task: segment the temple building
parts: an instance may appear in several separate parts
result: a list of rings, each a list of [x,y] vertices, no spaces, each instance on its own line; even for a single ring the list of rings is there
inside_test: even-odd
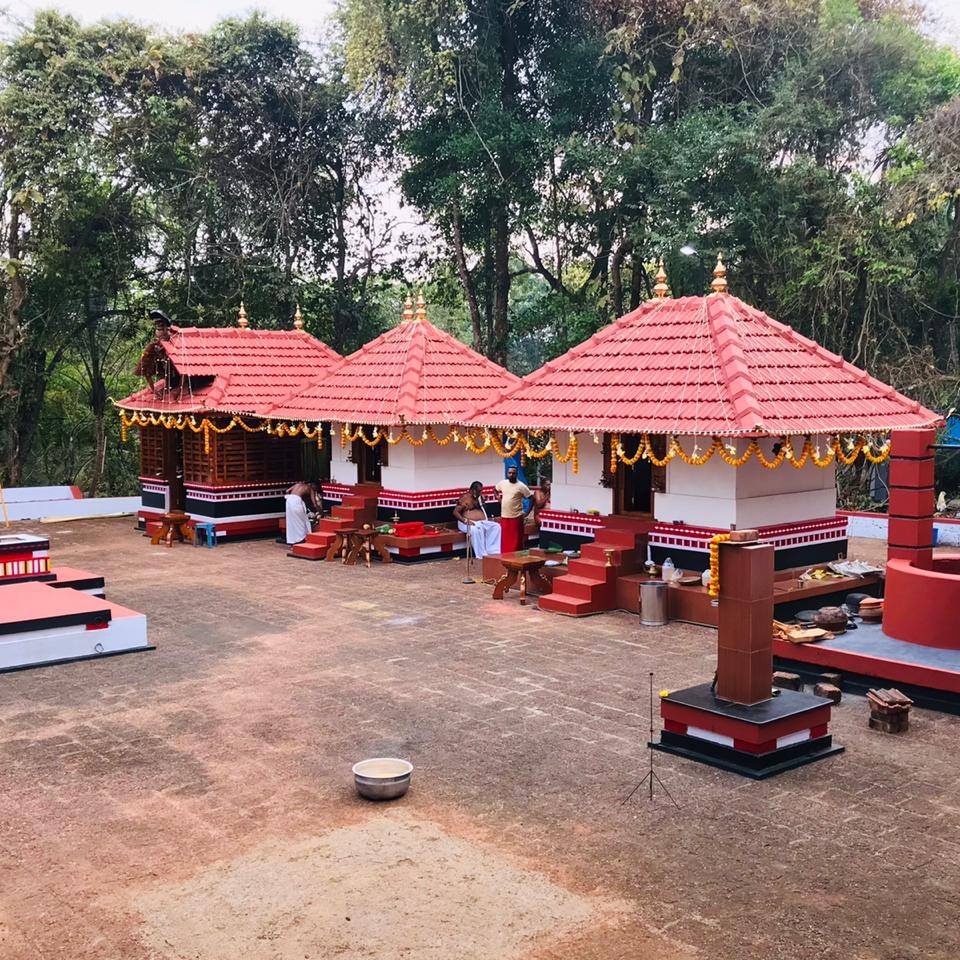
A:
[[[316,560],[324,557],[338,527],[380,518],[398,523],[451,523],[456,500],[473,481],[481,481],[490,497],[492,485],[503,477],[503,463],[495,458],[477,456],[466,449],[455,426],[479,405],[518,385],[518,378],[430,323],[422,296],[415,307],[408,298],[401,323],[338,362],[308,385],[260,413],[273,421],[329,422],[330,480],[323,488],[324,499],[332,504],[334,516],[323,520],[320,529],[292,551],[297,556]],[[385,538],[389,550],[398,560],[413,560],[458,552],[465,546],[465,537],[456,529],[417,537]]]
[[[551,508],[540,513],[540,542],[576,546],[595,543],[607,551],[587,549],[540,605],[574,615],[616,607],[615,584],[618,564],[628,573],[648,547],[654,562],[671,558],[676,566],[699,572],[708,568],[709,540],[732,527],[759,529],[762,541],[774,545],[777,569],[801,567],[846,556],[846,520],[836,512],[836,461],[850,463],[860,454],[878,463],[888,455],[888,445],[874,435],[935,425],[939,416],[727,292],[724,264],[718,262],[710,295],[671,299],[661,265],[654,298],[525,378],[514,390],[480,408],[467,422],[475,443],[505,430],[558,451],[574,443],[579,455],[567,464],[554,463]]]
[[[305,332],[298,308],[293,330],[251,330],[242,303],[236,328],[175,327],[160,311],[153,312],[158,334],[145,351],[137,370],[153,385],[117,402],[125,432],[135,425],[140,432],[141,525],[151,523],[170,511],[184,511],[196,522],[214,523],[219,538],[268,534],[277,531],[284,512],[284,491],[298,478],[316,479],[326,471],[320,424],[271,425],[249,418],[252,413],[270,406],[296,388],[304,386],[341,359],[338,353]]]

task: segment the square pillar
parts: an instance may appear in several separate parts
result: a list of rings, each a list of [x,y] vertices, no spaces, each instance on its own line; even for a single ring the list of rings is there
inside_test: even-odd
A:
[[[774,609],[774,548],[771,544],[727,541],[719,545],[720,574],[717,687],[716,692],[719,698],[745,705],[751,705],[770,699],[772,679],[772,624]]]
[[[936,429],[894,431],[891,438],[888,546],[888,560],[901,559],[927,570],[932,567],[933,518],[935,506],[934,469],[934,452],[931,446],[935,443]]]

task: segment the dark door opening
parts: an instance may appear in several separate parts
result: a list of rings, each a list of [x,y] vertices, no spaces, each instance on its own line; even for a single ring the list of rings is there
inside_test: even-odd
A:
[[[357,483],[373,483],[380,484],[382,480],[382,468],[388,465],[388,446],[385,440],[382,440],[372,447],[368,445],[360,439],[353,441],[352,452],[352,458],[357,467]]]
[[[656,492],[662,492],[665,488],[665,468],[653,465],[649,459],[640,458],[631,466],[620,462],[614,475],[614,513],[652,519],[654,512],[654,498]],[[621,441],[624,455],[629,459],[634,457],[640,442],[640,437],[624,437]],[[656,456],[661,460],[664,455],[659,448],[664,438],[652,438],[651,442]]]

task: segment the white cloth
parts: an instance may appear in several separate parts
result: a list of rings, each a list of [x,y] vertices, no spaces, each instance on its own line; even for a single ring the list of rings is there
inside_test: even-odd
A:
[[[458,529],[470,537],[471,545],[474,555],[478,560],[489,554],[495,554],[500,552],[501,538],[501,526],[496,520],[484,519],[486,520],[474,521],[471,526],[458,521]]]
[[[306,507],[302,497],[294,494],[287,494],[285,498],[286,544],[296,544],[304,541],[311,531],[311,527],[308,516]]]

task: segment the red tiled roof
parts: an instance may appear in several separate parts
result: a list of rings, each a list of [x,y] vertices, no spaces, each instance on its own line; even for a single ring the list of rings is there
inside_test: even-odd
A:
[[[458,422],[482,402],[520,383],[519,378],[469,348],[424,318],[402,322],[350,355],[305,389],[296,391],[269,411],[270,417],[297,420],[324,420],[387,426],[403,422],[418,424]]]
[[[504,427],[716,435],[833,433],[913,428],[936,424],[940,417],[734,296],[724,294],[649,301],[531,374],[519,386],[478,408],[467,423]]]
[[[158,397],[147,388],[117,402],[117,406],[132,410],[169,413],[205,411],[254,414],[261,413],[285,396],[315,379],[342,358],[328,346],[303,331],[242,329],[238,327],[212,328],[184,328],[172,327],[170,340],[164,342],[165,351],[182,377],[213,378],[169,391]]]

